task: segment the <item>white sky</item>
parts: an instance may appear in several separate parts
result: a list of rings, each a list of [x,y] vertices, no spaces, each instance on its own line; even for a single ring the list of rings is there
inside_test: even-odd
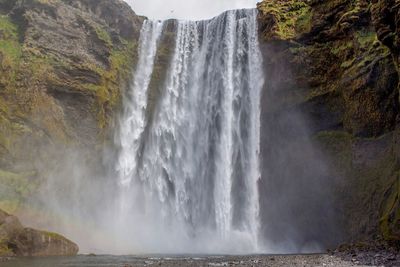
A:
[[[207,19],[218,15],[227,10],[245,8],[254,8],[257,2],[262,0],[125,0],[130,4],[135,12],[139,15],[143,15],[155,19],[162,19],[173,18],[194,20]]]

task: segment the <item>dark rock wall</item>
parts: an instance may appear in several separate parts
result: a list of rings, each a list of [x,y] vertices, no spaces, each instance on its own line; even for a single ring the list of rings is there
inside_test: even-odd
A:
[[[261,168],[262,176],[260,184],[262,231],[266,239],[281,248],[284,253],[291,252],[291,253],[323,251],[327,247],[333,247],[344,237],[341,231],[343,218],[340,218],[331,188],[337,186],[337,181],[333,179],[334,171],[326,163],[326,158],[322,150],[318,148],[312,138],[314,131],[309,130],[315,127],[310,115],[302,111],[300,99],[301,95],[289,97],[284,94],[293,89],[302,94],[305,88],[298,88],[295,72],[290,71],[292,66],[289,59],[283,56],[274,56],[277,52],[273,46],[266,45],[262,47],[265,59],[266,82],[261,99],[262,106],[261,127]],[[315,106],[319,109],[316,113],[320,112],[319,127],[332,127],[331,119],[326,114],[324,103]]]
[[[260,37],[263,47],[267,77],[272,80],[266,84],[266,91],[272,92],[262,98],[263,112],[263,133],[267,132],[271,125],[271,117],[282,123],[284,119],[279,119],[289,112],[297,116],[292,125],[282,129],[283,133],[298,128],[295,124],[302,120],[307,129],[306,136],[310,137],[313,150],[323,153],[319,156],[322,160],[316,170],[324,166],[327,177],[321,178],[318,171],[311,180],[316,179],[321,183],[318,188],[331,188],[334,216],[341,229],[345,229],[342,240],[351,241],[383,235],[387,239],[400,240],[399,177],[400,166],[398,158],[399,92],[398,43],[399,1],[334,0],[330,1],[288,1],[274,0],[261,2],[258,6],[259,10]],[[312,210],[314,216],[331,216],[332,210]],[[293,141],[297,134],[293,133],[291,139],[293,149],[300,145]],[[304,163],[304,159],[299,152],[297,158],[294,152],[294,159]],[[313,160],[309,160],[299,168],[304,171]],[[263,154],[268,153],[268,143],[263,142]],[[298,206],[302,210],[309,211],[309,206]],[[299,189],[295,194],[304,197]],[[314,176],[311,172],[305,176]]]

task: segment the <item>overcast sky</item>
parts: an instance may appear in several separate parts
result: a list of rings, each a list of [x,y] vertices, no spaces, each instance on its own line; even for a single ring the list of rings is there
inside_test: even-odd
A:
[[[137,14],[146,16],[150,18],[164,19],[169,18],[189,19],[192,20],[205,19],[213,17],[227,10],[243,8],[253,8],[259,0],[126,0]]]

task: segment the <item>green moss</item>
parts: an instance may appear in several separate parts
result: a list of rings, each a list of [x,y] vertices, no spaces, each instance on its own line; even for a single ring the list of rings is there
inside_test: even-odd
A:
[[[299,33],[309,32],[311,29],[312,25],[312,21],[313,13],[311,8],[310,7],[306,7],[301,9],[301,12],[296,22],[295,28],[296,26],[296,32]]]
[[[79,91],[94,96],[96,102],[92,107],[92,113],[97,114],[98,124],[99,128],[104,129],[107,127],[110,119],[111,112],[120,101],[121,97],[121,90],[126,84],[130,78],[132,72],[132,68],[135,64],[136,58],[137,46],[135,41],[120,40],[122,41],[112,49],[108,60],[110,63],[108,67],[86,62],[82,64],[75,64],[71,62],[61,62],[57,59],[44,57],[32,57],[30,61],[33,62],[43,61],[42,68],[35,76],[51,80],[53,84],[60,84],[60,86],[67,86],[73,90]],[[54,66],[57,66],[63,69],[72,71],[78,69],[88,73],[92,72],[94,76],[100,77],[100,80],[94,83],[90,82],[86,83],[76,79],[66,81],[59,78],[55,73]],[[33,66],[35,64],[29,64]]]
[[[112,47],[113,45],[112,40],[108,32],[102,28],[100,27],[95,27],[95,30],[98,38],[104,42],[107,46]]]
[[[105,128],[108,124],[108,114],[107,109],[111,109],[117,105],[120,99],[121,94],[120,90],[124,82],[130,79],[131,71],[136,59],[136,55],[137,45],[135,41],[129,41],[122,40],[123,45],[119,48],[113,49],[110,56],[110,67],[106,69],[93,65],[85,65],[85,67],[99,74],[102,79],[100,84],[82,84],[82,89],[92,91],[96,96],[98,109],[93,111],[97,113],[97,115],[100,128]]]
[[[359,16],[362,11],[363,13],[363,4],[362,0],[353,0],[348,2],[350,2],[350,5],[347,10],[340,18],[338,22],[339,25],[345,23],[349,21],[359,20]],[[338,1],[337,1],[337,2],[341,3]]]
[[[4,160],[8,158],[12,159],[11,151],[15,152],[16,150],[15,141],[21,136],[22,136],[28,132],[27,127],[22,124],[14,116],[18,116],[21,111],[10,108],[10,104],[4,98],[0,97],[0,152],[1,150],[0,157]]]
[[[38,53],[32,53],[32,51],[25,51],[24,59],[25,65],[25,69],[23,70],[27,73],[25,75],[30,74],[31,78],[38,81],[42,81],[46,80],[49,76],[54,75],[54,67],[61,63],[56,59],[50,55],[45,55]]]
[[[1,184],[9,186],[15,189],[17,193],[21,194],[22,195],[27,195],[31,190],[34,185],[33,181],[29,178],[35,177],[36,173],[37,172],[32,172],[16,173],[0,170],[0,182]]]
[[[71,134],[74,125],[70,126],[69,121],[62,112],[62,107],[51,92],[58,88],[80,93],[89,99],[90,107],[97,118],[99,127],[105,130],[109,124],[112,115],[121,98],[121,91],[130,78],[132,68],[135,64],[137,48],[136,41],[120,40],[114,43],[107,25],[101,23],[88,20],[92,36],[110,58],[105,60],[108,64],[93,64],[98,60],[82,60],[86,62],[82,67],[78,60],[71,55],[60,54],[56,51],[48,51],[31,43],[20,44],[22,33],[16,24],[12,22],[8,16],[0,15],[0,160],[0,168],[10,168],[6,171],[0,169],[0,207],[12,213],[16,210],[37,190],[40,180],[35,173],[20,173],[15,163],[24,161],[24,166],[30,165],[29,160],[38,146],[48,141],[48,137],[55,142],[66,143],[76,137]],[[44,4],[51,4],[56,1],[34,0]],[[35,118],[55,112],[46,118]],[[99,135],[105,134],[106,130],[100,131]],[[99,140],[104,140],[103,136],[99,136]],[[62,132],[66,137],[60,138]],[[35,168],[31,166],[26,169]],[[98,41],[95,34],[99,37]]]
[[[39,231],[43,234],[53,239],[64,240],[66,239],[61,235],[53,232],[43,231]]]
[[[6,15],[0,15],[0,31],[3,39],[18,39],[18,26],[11,22],[8,16]]]
[[[277,34],[279,38],[286,40],[294,38],[297,35],[311,30],[312,11],[309,5],[305,2],[289,0],[287,1],[264,1],[259,4],[258,8],[263,14],[267,14],[272,15],[276,18],[277,24],[277,28],[275,33]]]
[[[9,16],[0,15],[0,52],[10,61],[10,65],[15,65],[20,59],[22,54],[21,51],[21,46],[18,40],[18,27],[10,21]]]
[[[15,173],[7,171],[0,170],[0,193],[0,208],[5,210],[9,212],[14,212],[20,205],[24,200],[28,196],[37,189],[38,183],[36,179],[32,178],[36,176],[36,172]]]
[[[348,68],[352,66],[355,61],[355,58],[348,60],[341,63],[340,67],[343,68],[347,69]]]
[[[2,71],[2,75],[0,78],[0,84],[9,85],[15,82],[16,72],[21,60],[22,52],[21,46],[18,39],[18,27],[10,21],[9,16],[0,15],[0,71]]]
[[[333,44],[331,50],[332,53],[337,56],[343,54],[344,52],[348,52],[352,49],[354,48],[353,41],[344,40]]]
[[[3,55],[7,56],[11,60],[10,65],[13,65],[19,62],[20,59],[22,54],[21,52],[21,48],[19,45],[19,43],[14,41],[0,40],[0,51],[1,51]]]
[[[376,43],[374,42],[365,41],[365,47],[362,47],[369,49],[364,53],[363,53],[362,57],[358,58],[358,62],[356,66],[356,71],[369,65],[375,61],[377,60],[375,59],[381,58],[390,57],[390,50],[381,44],[376,45],[372,45]]]
[[[111,58],[111,71],[113,71],[117,72],[120,77],[118,77],[123,79],[127,78],[131,73],[131,69],[136,60],[137,44],[135,41],[127,41],[123,40],[124,48],[122,49],[115,49],[112,51]]]
[[[376,32],[372,31],[364,30],[360,30],[355,33],[355,38],[362,48],[371,47],[371,46],[374,42],[378,40]]]
[[[163,35],[159,42],[153,71],[149,87],[147,99],[147,103],[148,103],[146,112],[149,121],[152,121],[155,112],[157,100],[159,99],[163,89],[163,86],[165,82],[168,69],[168,65],[172,56],[173,56],[176,33],[168,30],[163,33]]]

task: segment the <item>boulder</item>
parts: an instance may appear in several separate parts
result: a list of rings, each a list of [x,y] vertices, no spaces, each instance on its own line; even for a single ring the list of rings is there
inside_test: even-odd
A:
[[[18,218],[5,212],[0,209],[0,256],[72,256],[77,254],[79,250],[78,246],[73,242],[58,234],[44,231],[41,231],[29,228],[25,228],[20,222]]]

